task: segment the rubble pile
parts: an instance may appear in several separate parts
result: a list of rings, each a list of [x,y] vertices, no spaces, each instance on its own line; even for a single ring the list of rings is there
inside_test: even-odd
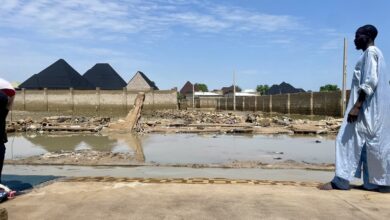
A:
[[[14,164],[23,164],[27,163],[52,165],[57,164],[80,165],[87,165],[124,164],[128,164],[128,165],[136,163],[134,159],[134,154],[121,152],[121,153],[106,151],[108,152],[91,150],[87,150],[65,151],[55,152],[51,152],[40,155],[34,156],[29,157],[17,160],[9,161],[7,162]]]
[[[152,118],[170,119],[179,120],[177,119],[183,120],[184,124],[204,123],[227,124],[235,124],[244,122],[244,118],[235,114],[231,112],[227,113],[217,112],[207,112],[195,111],[179,110],[181,111],[175,110],[168,110],[166,111],[155,111],[149,116]]]
[[[260,112],[253,113],[237,112],[211,112],[178,110],[161,110],[142,115],[134,130],[139,133],[238,133],[269,134],[336,134],[340,128],[343,119],[337,119],[330,117],[324,118],[321,120],[313,120],[308,117],[302,119],[292,118],[295,116],[287,115],[262,113]],[[110,131],[115,123],[121,123],[126,126],[128,122],[122,119],[116,122],[111,123],[110,118],[106,117],[61,116],[51,116],[36,120],[29,118],[22,119],[15,121],[7,122],[7,132],[98,132],[105,128]]]
[[[81,116],[78,117],[74,116],[52,116],[50,117],[45,117],[41,120],[34,120],[30,118],[22,119],[15,121],[7,121],[7,132],[28,132],[51,131],[98,131],[107,126],[110,121],[110,118],[104,117],[95,117],[89,118]]]
[[[280,133],[287,134],[333,134],[337,133],[342,123],[342,119],[336,119],[329,117],[322,120],[298,119],[294,119],[285,115],[270,115],[259,112],[255,113],[241,113],[240,115],[230,112],[213,112],[191,111],[185,111],[172,110],[168,111],[155,111],[150,115],[142,119],[140,124],[142,132],[160,132],[189,133],[210,132],[243,133],[276,134]]]

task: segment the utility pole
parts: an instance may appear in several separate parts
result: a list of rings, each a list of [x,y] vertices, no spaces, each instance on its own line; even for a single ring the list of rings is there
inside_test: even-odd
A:
[[[235,71],[233,71],[233,110],[236,111],[236,86],[235,75]]]
[[[195,110],[195,90],[194,85],[196,84],[192,84],[192,88],[193,94],[192,98],[193,110]]]
[[[343,60],[343,73],[342,90],[342,113],[343,115],[346,109],[346,83],[347,65],[347,40],[348,39],[344,38],[344,43]]]

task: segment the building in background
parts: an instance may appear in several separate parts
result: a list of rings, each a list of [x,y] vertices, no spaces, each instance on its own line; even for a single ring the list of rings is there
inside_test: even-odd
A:
[[[247,97],[256,96],[260,96],[260,93],[255,90],[251,89],[245,89],[247,90],[243,90],[239,92],[236,92],[236,97]],[[233,92],[230,92],[225,94],[225,97],[233,97]]]
[[[25,81],[19,85],[20,89],[24,88],[25,89],[45,89],[43,88],[52,89],[68,89],[70,88],[82,90],[86,90],[95,89],[95,87],[86,79],[82,76],[71,66],[63,59],[60,59],[55,62],[40,72],[35,74]]]
[[[289,84],[285,82],[283,82],[279,85],[276,85],[276,84],[270,87],[270,88],[266,93],[266,95],[286,94],[289,93],[299,93],[304,92],[306,91],[300,88],[296,88]]]
[[[185,96],[190,95],[193,93],[193,88],[195,91],[195,92],[199,91],[199,90],[198,86],[193,84],[189,81],[187,81],[184,85],[180,91],[180,94],[185,97]]]
[[[84,73],[83,77],[89,81],[94,87],[98,87],[103,90],[122,90],[125,86],[126,88],[127,84],[125,80],[107,63],[97,63],[90,69]]]
[[[126,87],[128,91],[144,91],[159,90],[158,88],[153,81],[150,80],[143,72],[139,71],[138,71],[129,82]]]
[[[226,87],[222,87],[222,89],[221,89],[224,96],[225,96],[230,93],[232,93],[233,95],[234,91],[234,86],[232,85],[233,86]],[[237,86],[235,86],[236,93],[239,92],[241,92],[241,88]]]

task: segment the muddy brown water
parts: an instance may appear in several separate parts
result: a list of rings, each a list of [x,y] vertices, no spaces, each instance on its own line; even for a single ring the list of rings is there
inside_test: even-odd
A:
[[[234,161],[257,161],[266,162],[292,160],[300,162],[319,163],[334,163],[334,137],[310,136],[268,135],[208,135],[186,134],[149,134],[141,136],[133,136],[128,134],[100,135],[72,134],[74,135],[20,134],[19,135],[9,135],[9,141],[6,145],[7,149],[6,154],[6,159],[19,159],[42,154],[49,152],[70,151],[89,149],[99,151],[106,151],[131,153],[141,160],[147,163],[172,164],[186,164],[190,163],[211,164],[226,163]]]

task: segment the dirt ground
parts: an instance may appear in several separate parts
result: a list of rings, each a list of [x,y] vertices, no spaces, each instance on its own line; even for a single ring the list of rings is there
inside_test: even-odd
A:
[[[8,210],[9,219],[17,220],[34,219],[167,219],[346,219],[390,219],[390,197],[386,194],[356,190],[346,191],[320,191],[312,185],[302,186],[296,186],[291,183],[285,185],[272,183],[259,185],[241,184],[181,184],[171,183],[167,184],[153,183],[126,182],[119,180],[108,182],[57,182],[35,190],[0,205]]]

